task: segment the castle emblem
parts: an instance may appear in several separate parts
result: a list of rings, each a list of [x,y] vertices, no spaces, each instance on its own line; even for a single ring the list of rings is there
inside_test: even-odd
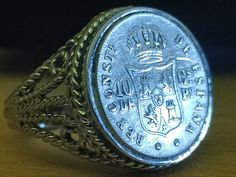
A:
[[[134,57],[137,62],[133,62],[125,66],[126,69],[134,85],[138,102],[139,117],[142,125],[145,130],[150,133],[155,134],[166,134],[180,125],[182,118],[182,108],[178,98],[178,93],[175,86],[175,59],[164,60],[162,53],[166,46],[166,41],[162,34],[154,27],[148,27],[143,25],[137,28],[132,32],[130,34],[127,39],[127,45],[129,49],[131,56]]]

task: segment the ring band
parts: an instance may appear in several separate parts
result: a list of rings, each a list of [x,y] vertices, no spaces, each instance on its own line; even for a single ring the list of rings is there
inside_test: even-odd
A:
[[[29,77],[6,101],[6,113],[10,127],[19,128],[74,155],[94,161],[113,166],[127,167],[137,169],[155,169],[164,168],[176,164],[191,154],[204,137],[210,124],[212,108],[211,79],[207,62],[201,49],[192,34],[177,20],[168,14],[156,9],[141,7],[124,7],[110,10],[102,13],[92,19],[74,38],[70,40],[32,73]]]

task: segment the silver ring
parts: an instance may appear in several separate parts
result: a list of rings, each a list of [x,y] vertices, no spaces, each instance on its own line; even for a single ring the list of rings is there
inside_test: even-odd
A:
[[[199,44],[187,28],[177,19],[161,10],[143,7],[124,7],[110,10],[102,13],[92,19],[87,26],[82,29],[80,33],[70,40],[32,73],[28,79],[6,100],[6,113],[10,126],[23,129],[27,132],[65,150],[74,155],[104,164],[139,169],[156,169],[168,167],[177,163],[188,157],[198,146],[205,136],[211,121],[212,107],[212,90],[211,77],[206,58]]]

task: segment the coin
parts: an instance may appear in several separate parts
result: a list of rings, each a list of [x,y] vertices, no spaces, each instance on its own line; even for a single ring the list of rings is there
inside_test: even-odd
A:
[[[156,9],[140,7],[132,7],[118,13],[107,21],[96,34],[93,40],[88,54],[87,73],[88,95],[91,106],[96,116],[99,127],[113,146],[127,156],[142,163],[150,165],[165,165],[177,163],[188,156],[194,151],[206,134],[211,118],[212,106],[211,79],[208,65],[204,54],[197,41],[185,26],[178,20],[166,13]]]

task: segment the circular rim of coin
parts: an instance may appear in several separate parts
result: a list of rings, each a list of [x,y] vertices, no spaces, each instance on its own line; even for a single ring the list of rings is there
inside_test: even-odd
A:
[[[159,10],[151,8],[143,7],[131,7],[121,11],[116,14],[106,21],[101,27],[95,35],[90,47],[85,67],[85,75],[87,87],[87,94],[89,102],[91,109],[95,116],[93,118],[96,123],[99,130],[103,132],[103,134],[116,149],[134,160],[145,164],[152,165],[162,165],[162,166],[174,164],[179,162],[188,157],[198,146],[206,134],[211,120],[212,110],[212,104],[213,100],[211,90],[212,85],[210,72],[206,58],[202,50],[197,41],[188,29],[178,20],[169,14]],[[109,122],[103,107],[99,94],[99,90],[97,82],[98,66],[99,59],[98,54],[103,45],[104,40],[115,27],[125,19],[131,16],[135,16],[137,14],[142,14],[142,13],[155,15],[160,16],[167,19],[178,26],[188,37],[192,42],[197,50],[204,68],[204,72],[206,76],[207,81],[208,98],[208,102],[207,115],[201,129],[199,133],[196,137],[191,145],[183,151],[177,154],[170,157],[160,158],[147,155],[141,153],[134,149],[129,145],[121,139],[112,126]]]

